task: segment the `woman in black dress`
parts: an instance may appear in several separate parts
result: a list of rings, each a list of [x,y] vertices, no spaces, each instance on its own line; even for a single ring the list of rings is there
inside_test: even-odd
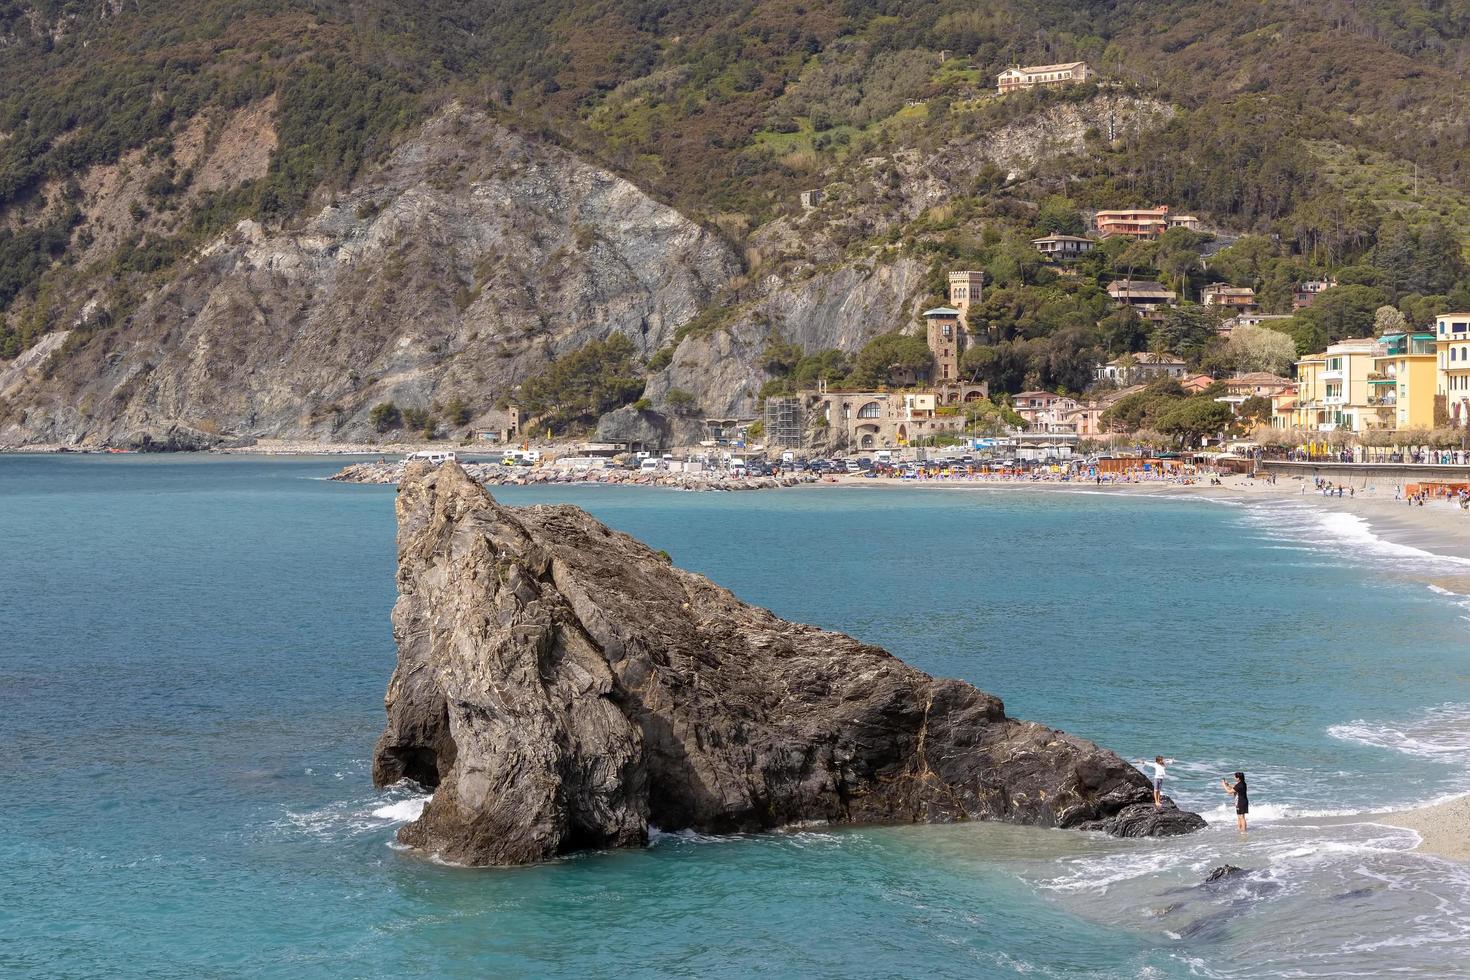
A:
[[[1244,833],[1247,829],[1247,816],[1249,808],[1248,790],[1244,772],[1236,771],[1234,775],[1236,782],[1232,786],[1225,778],[1221,780],[1222,787],[1235,798],[1238,830]]]

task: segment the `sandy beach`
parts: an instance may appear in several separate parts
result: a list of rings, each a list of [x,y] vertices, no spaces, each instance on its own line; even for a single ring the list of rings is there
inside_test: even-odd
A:
[[[1382,814],[1376,817],[1377,822],[1414,831],[1422,838],[1416,850],[1441,857],[1463,861],[1470,860],[1470,794],[1442,802],[1406,811]]]
[[[1355,486],[1353,497],[1328,497],[1314,491],[1311,483],[1289,477],[1280,477],[1276,484],[1244,475],[1225,475],[1220,486],[1212,486],[1205,481],[1187,485],[1163,480],[1132,483],[1093,484],[1083,481],[977,479],[931,480],[871,479],[845,475],[831,478],[825,485],[884,486],[954,491],[1007,489],[1021,491],[1100,493],[1164,497],[1197,496],[1221,500],[1246,500],[1291,502],[1354,515],[1367,523],[1374,533],[1393,543],[1470,562],[1470,513],[1444,500],[1426,502],[1421,508],[1394,498],[1395,486]],[[1470,594],[1470,565],[1462,582],[1444,585],[1451,590]]]

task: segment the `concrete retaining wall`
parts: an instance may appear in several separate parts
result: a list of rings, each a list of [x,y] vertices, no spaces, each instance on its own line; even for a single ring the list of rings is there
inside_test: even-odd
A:
[[[1260,460],[1259,471],[1291,476],[1319,477],[1333,482],[1358,483],[1364,480],[1390,485],[1434,481],[1470,482],[1470,465],[1415,464],[1411,463],[1346,463],[1319,461],[1309,462],[1295,462],[1272,460]]]

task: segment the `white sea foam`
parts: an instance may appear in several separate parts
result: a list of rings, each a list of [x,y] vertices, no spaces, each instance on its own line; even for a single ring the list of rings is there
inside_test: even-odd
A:
[[[1331,554],[1340,557],[1345,554],[1359,559],[1401,562],[1407,558],[1429,567],[1462,569],[1470,566],[1470,558],[1439,554],[1389,540],[1374,531],[1370,523],[1356,514],[1330,510],[1308,504],[1267,502],[1250,504],[1244,519],[1261,530],[1262,536],[1269,540],[1290,542],[1294,546]]]
[[[372,816],[381,819],[393,822],[408,822],[418,818],[432,796],[421,796],[401,800],[377,808],[372,811]]]
[[[282,818],[274,823],[275,827],[320,838],[333,839],[380,832],[385,828],[410,821],[418,817],[431,797],[414,784],[404,781],[387,788],[385,793],[364,799],[344,800],[305,811],[285,811]]]
[[[1373,722],[1361,719],[1329,727],[1328,733],[1331,737],[1398,752],[1415,757],[1464,766],[1470,759],[1470,705],[1449,703],[1427,709],[1408,721]]]

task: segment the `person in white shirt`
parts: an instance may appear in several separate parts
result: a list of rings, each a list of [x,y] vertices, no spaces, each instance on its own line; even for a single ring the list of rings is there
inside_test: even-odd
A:
[[[1166,766],[1175,762],[1173,758],[1167,759],[1161,755],[1155,757],[1153,764],[1153,782],[1154,800],[1156,809],[1162,809],[1162,787],[1166,774]],[[1146,765],[1145,760],[1134,760],[1136,765]]]

